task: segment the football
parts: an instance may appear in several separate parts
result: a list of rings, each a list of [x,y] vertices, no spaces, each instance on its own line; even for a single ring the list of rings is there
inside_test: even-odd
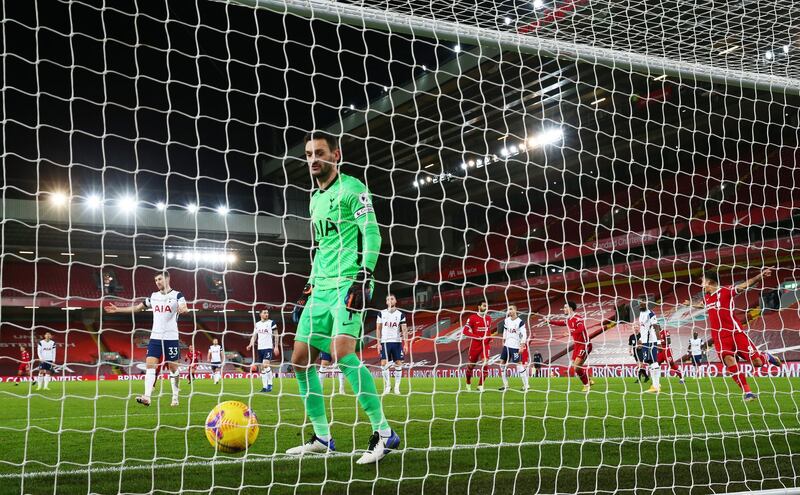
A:
[[[246,449],[256,441],[259,431],[257,416],[249,406],[239,401],[226,401],[213,408],[206,419],[205,428],[206,437],[212,446],[219,451],[229,453],[238,452]]]

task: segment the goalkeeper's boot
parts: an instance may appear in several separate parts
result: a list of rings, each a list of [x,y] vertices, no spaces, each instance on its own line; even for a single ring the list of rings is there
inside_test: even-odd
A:
[[[288,449],[285,453],[292,455],[319,454],[323,454],[335,451],[335,444],[333,439],[326,441],[320,439],[317,435],[313,435],[306,443],[300,446]]]
[[[392,429],[390,436],[384,438],[376,430],[370,438],[368,450],[357,460],[357,464],[371,464],[376,463],[386,456],[390,451],[399,447],[400,442],[400,438]]]

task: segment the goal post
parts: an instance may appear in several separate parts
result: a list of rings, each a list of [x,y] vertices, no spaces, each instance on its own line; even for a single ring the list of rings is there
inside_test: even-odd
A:
[[[414,36],[428,37],[440,41],[477,45],[491,50],[500,49],[546,57],[561,58],[633,71],[648,75],[678,77],[683,82],[689,84],[693,81],[752,88],[779,93],[800,94],[800,74],[793,70],[785,74],[766,73],[755,68],[724,63],[710,64],[711,59],[692,60],[691,54],[679,53],[673,58],[611,48],[604,46],[592,46],[593,39],[580,40],[576,43],[518,32],[511,26],[503,26],[501,13],[477,26],[476,18],[465,15],[461,20],[454,9],[441,19],[422,8],[423,15],[408,15],[407,10],[415,10],[413,1],[387,3],[387,8],[382,10],[357,2],[341,2],[325,0],[230,0],[234,3],[293,15]],[[486,5],[499,11],[506,5],[501,2],[482,2],[475,0],[464,4],[476,10]],[[610,2],[571,0],[565,4],[595,4],[607,8]],[[790,35],[788,24],[777,27],[786,29],[786,34]],[[719,4],[718,9],[724,13],[724,6]],[[764,53],[748,54],[757,57]],[[657,37],[665,33],[652,33]],[[684,27],[690,28],[691,24],[687,22]]]

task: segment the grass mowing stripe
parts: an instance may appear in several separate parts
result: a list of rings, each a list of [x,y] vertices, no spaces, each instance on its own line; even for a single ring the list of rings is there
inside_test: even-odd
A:
[[[634,436],[606,438],[602,437],[568,440],[546,440],[531,442],[489,444],[482,443],[468,445],[434,446],[423,448],[413,448],[397,450],[401,453],[432,452],[463,450],[476,450],[518,447],[531,447],[543,445],[581,444],[588,443],[616,443],[673,440],[699,440],[725,437],[729,435],[733,437],[748,435],[775,434],[800,432],[800,428],[788,428],[784,429],[767,429],[712,432],[697,434]],[[284,454],[277,454],[272,456],[246,457],[235,459],[210,459],[199,461],[176,462],[167,464],[149,464],[143,465],[95,467],[81,469],[0,474],[0,479],[43,478],[62,476],[109,473],[117,473],[127,471],[141,471],[173,469],[198,466],[221,465],[232,465],[246,463],[280,463],[300,460],[298,456],[292,456]],[[362,454],[361,450],[347,453],[335,452],[326,456],[318,455],[304,457],[304,461],[321,460],[327,457],[351,457]]]

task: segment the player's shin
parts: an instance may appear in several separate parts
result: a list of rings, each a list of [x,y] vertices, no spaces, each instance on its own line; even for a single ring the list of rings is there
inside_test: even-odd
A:
[[[264,366],[261,370],[261,384],[266,388],[272,385],[270,378],[270,376],[272,373],[272,369],[268,366]]]
[[[378,431],[383,436],[388,436],[391,432],[388,423],[385,418],[382,407],[372,375],[353,352],[339,359],[338,363],[340,369],[347,379],[357,396],[359,403],[369,418],[374,431]]]
[[[399,388],[402,380],[402,365],[395,365],[394,371],[395,385],[396,388]]]
[[[508,387],[508,379],[507,375],[510,370],[511,369],[505,366],[502,366],[500,369],[501,373],[501,377],[504,389]]]
[[[518,365],[517,370],[522,381],[523,387],[527,387],[529,383],[529,372],[527,367],[526,366]]]
[[[144,387],[144,397],[150,398],[153,390],[156,379],[156,369],[147,369],[145,373]]]
[[[173,401],[178,398],[179,390],[179,374],[178,370],[170,372],[169,376],[169,380],[171,385]]]
[[[317,367],[312,365],[308,369],[296,368],[295,373],[298,383],[300,395],[304,403],[307,415],[313,427],[315,435],[327,442],[330,438],[330,432],[324,404],[322,385],[317,371]]]
[[[383,380],[384,390],[387,391],[391,388],[390,368],[390,364],[384,364],[381,371]]]
[[[580,379],[581,383],[585,385],[588,385],[589,381],[586,372],[585,368],[581,365],[574,368],[576,376]]]
[[[727,366],[727,370],[734,382],[741,388],[744,393],[750,393],[751,391],[748,383],[746,378],[739,368],[738,364],[735,364]]]
[[[650,375],[652,382],[652,387],[658,389],[660,386],[661,366],[657,363],[652,363],[650,366]]]

